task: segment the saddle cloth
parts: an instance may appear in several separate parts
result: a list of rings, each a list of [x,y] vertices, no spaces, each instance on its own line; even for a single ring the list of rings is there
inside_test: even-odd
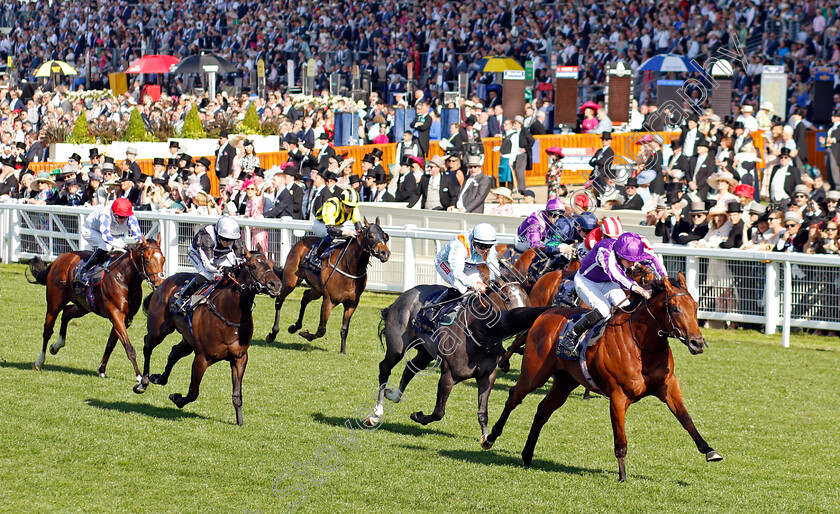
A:
[[[326,259],[336,250],[347,242],[348,240],[339,238],[334,240],[324,252],[314,260],[318,263],[317,266],[312,264],[312,260],[313,255],[317,250],[317,245],[311,246],[303,260],[303,265],[316,273],[320,272],[322,268],[323,262]]]
[[[450,326],[455,320],[462,304],[461,300],[451,302],[438,306],[434,306],[444,295],[448,289],[443,289],[440,291],[432,294],[423,302],[423,306],[416,317],[412,321],[412,327],[417,331],[427,336],[433,337],[435,346],[437,346],[438,341],[434,336],[441,326]]]
[[[565,349],[561,343],[567,332],[571,330],[578,320],[588,313],[582,312],[571,316],[566,323],[561,331],[556,343],[556,352],[557,356],[570,361],[578,361],[583,375],[592,390],[600,394],[604,394],[595,383],[588,370],[588,366],[586,360],[586,351],[588,347],[594,345],[602,336],[607,325],[608,318],[603,319],[594,327],[585,333],[579,345],[579,357],[571,356],[567,354]]]
[[[182,302],[188,302],[183,312],[179,309],[175,302],[170,301],[168,306],[170,311],[175,314],[182,314],[190,320],[194,311],[200,304],[204,302],[211,292],[215,289],[222,277],[220,277],[208,283],[193,294],[190,299],[183,299]],[[186,281],[178,290],[176,294],[180,297],[180,295],[188,283]]]
[[[76,298],[85,298],[91,311],[96,312],[96,305],[93,287],[101,284],[104,279],[104,276],[112,260],[110,256],[106,262],[97,265],[87,272],[83,274],[82,269],[87,261],[87,259],[80,260],[74,270],[73,290]]]

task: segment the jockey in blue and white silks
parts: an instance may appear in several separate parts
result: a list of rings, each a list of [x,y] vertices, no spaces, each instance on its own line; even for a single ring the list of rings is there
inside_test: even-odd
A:
[[[108,253],[113,250],[122,250],[126,245],[121,237],[127,234],[138,240],[142,238],[142,232],[130,201],[124,198],[119,198],[112,205],[100,207],[86,216],[79,233],[94,249],[93,253],[88,259],[81,270],[83,274],[107,259]]]
[[[486,223],[480,223],[469,233],[461,234],[441,248],[435,258],[436,270],[441,277],[462,295],[471,289],[483,293],[487,287],[478,269],[478,265],[486,265],[490,273],[489,281],[500,276],[500,267],[497,253],[495,249],[496,239],[496,232],[493,226]]]

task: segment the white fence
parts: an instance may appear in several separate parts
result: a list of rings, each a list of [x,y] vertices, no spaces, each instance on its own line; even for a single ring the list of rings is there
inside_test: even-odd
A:
[[[790,327],[815,328],[840,331],[840,257],[834,256],[691,248],[673,245],[655,245],[671,275],[683,270],[690,291],[700,305],[699,318],[764,325],[766,334],[774,333],[781,325],[784,347],[788,347]],[[63,252],[84,249],[86,244],[78,235],[80,225],[90,208],[0,204],[0,256],[5,263],[40,256],[51,261]],[[406,226],[385,226],[390,238],[391,257],[386,264],[372,258],[367,288],[378,291],[400,292],[419,284],[441,282],[434,270],[434,256],[440,246],[452,238],[458,231]],[[201,226],[214,222],[215,218],[156,212],[138,212],[141,226],[147,237],[154,238],[160,233],[168,274],[192,269],[186,255],[195,232]],[[242,218],[249,249],[257,239],[267,242],[269,256],[276,262],[283,262],[295,241],[306,235],[311,223],[307,221]],[[514,234],[500,234],[499,242],[512,243]]]

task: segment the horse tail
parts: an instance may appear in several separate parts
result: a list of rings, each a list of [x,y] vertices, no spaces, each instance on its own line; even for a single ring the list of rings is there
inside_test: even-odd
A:
[[[28,270],[25,270],[26,280],[33,284],[46,285],[46,279],[53,263],[48,264],[37,256],[28,262]]]
[[[149,307],[151,299],[151,297],[153,293],[151,293],[145,297],[142,303],[142,307],[144,314],[148,314]]]
[[[390,310],[390,307],[387,307],[381,310],[381,318],[379,324],[378,330],[378,334],[381,346],[384,348],[384,344],[383,337],[385,332],[386,324],[385,322],[387,318],[388,314]]]
[[[504,334],[503,339],[527,330],[532,326],[538,317],[548,310],[554,307],[528,307],[516,308],[509,311],[503,311],[501,314],[501,330]]]

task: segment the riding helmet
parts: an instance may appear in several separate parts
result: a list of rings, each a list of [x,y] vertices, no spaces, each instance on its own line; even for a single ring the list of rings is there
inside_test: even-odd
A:
[[[602,220],[602,225],[601,225],[603,236],[615,239],[620,237],[624,232],[623,227],[619,219],[615,217],[607,217]]]
[[[495,228],[491,225],[487,223],[480,223],[473,228],[472,235],[473,241],[477,243],[486,244],[496,244],[497,241]]]
[[[115,215],[123,217],[128,217],[133,215],[133,207],[131,201],[126,198],[117,198],[112,205],[112,211]]]
[[[597,217],[593,213],[589,212],[585,212],[576,217],[575,221],[579,227],[587,232],[594,230],[598,225]]]
[[[341,196],[341,203],[346,206],[351,207],[357,207],[360,201],[358,192],[355,189],[349,188],[342,191]]]
[[[623,234],[617,239],[613,249],[620,258],[633,262],[639,262],[645,259],[645,247],[639,235],[628,232]]]
[[[219,237],[227,239],[240,239],[241,236],[239,223],[231,216],[222,216],[217,222],[215,226],[216,233]]]

